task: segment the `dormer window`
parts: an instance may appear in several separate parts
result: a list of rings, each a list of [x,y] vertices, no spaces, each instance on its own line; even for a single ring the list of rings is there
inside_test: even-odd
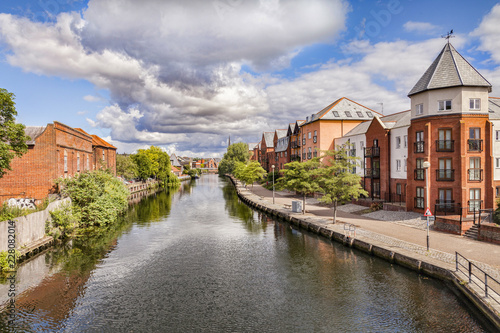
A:
[[[423,113],[423,104],[417,104],[416,107],[416,115],[422,115]]]
[[[360,111],[355,112],[357,113],[358,117],[363,117],[363,113]]]
[[[438,101],[438,111],[447,111],[452,109],[452,102],[453,101],[449,100]]]
[[[333,115],[336,117],[339,117],[339,115],[338,111],[333,111]]]
[[[472,98],[474,99],[470,99],[470,110],[480,110],[480,103],[481,105],[480,101],[482,101],[478,98]]]
[[[345,111],[346,116],[348,117],[352,117],[352,115],[350,111]]]
[[[373,114],[369,111],[366,112],[366,113],[368,117],[373,117]]]

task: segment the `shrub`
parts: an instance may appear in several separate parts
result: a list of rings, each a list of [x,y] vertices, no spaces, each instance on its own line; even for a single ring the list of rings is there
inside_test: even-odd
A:
[[[46,226],[46,233],[51,236],[55,239],[61,238],[65,238],[72,234],[75,229],[78,228],[80,221],[80,214],[74,211],[72,204],[64,204],[59,208],[51,212],[50,211],[51,219],[47,221]]]
[[[16,264],[15,267],[11,267],[8,258],[9,260],[9,253],[6,251],[1,251],[0,254],[0,272],[2,273],[6,272],[13,271],[16,269],[18,260],[20,256],[20,252],[17,250],[15,250],[15,259]]]

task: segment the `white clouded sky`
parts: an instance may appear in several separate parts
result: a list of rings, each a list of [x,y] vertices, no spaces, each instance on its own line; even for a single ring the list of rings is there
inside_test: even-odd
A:
[[[156,0],[82,0],[72,2],[54,1],[55,6],[35,9],[37,4],[49,2],[21,1],[16,10],[0,5],[0,35],[4,61],[0,66],[5,74],[0,84],[16,94],[20,121],[30,125],[41,125],[57,120],[105,137],[123,152],[153,144],[182,155],[215,156],[223,151],[228,136],[250,142],[259,141],[262,132],[286,127],[288,123],[316,112],[340,97],[348,97],[378,112],[383,102],[385,114],[409,109],[409,100],[406,95],[445,44],[440,35],[453,28],[457,35],[452,41],[455,47],[495,85],[500,83],[500,32],[500,6],[486,0],[479,5],[454,6],[445,19],[426,10],[430,6],[449,6],[451,1],[436,2],[385,1],[369,4],[363,1],[319,0],[259,0],[170,1]]]

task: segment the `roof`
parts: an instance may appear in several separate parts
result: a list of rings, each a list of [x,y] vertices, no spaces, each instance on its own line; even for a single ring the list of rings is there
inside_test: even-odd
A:
[[[248,143],[249,150],[254,150],[258,145],[258,143]]]
[[[407,95],[410,96],[429,90],[436,89],[460,86],[467,86],[488,87],[491,93],[491,84],[461,55],[457,51],[450,43],[447,43],[431,65]]]
[[[371,121],[367,121],[359,124],[344,135],[343,137],[349,137],[364,134],[366,133],[371,123]]]
[[[35,140],[45,131],[46,127],[47,126],[26,126],[24,131],[26,136],[30,136],[30,140],[27,140],[26,143],[28,145],[35,145]]]
[[[114,149],[118,149],[116,147],[110,144],[101,138],[96,135],[92,134],[93,135],[88,134],[87,132],[80,128],[75,128],[75,130],[79,131],[87,135],[92,137],[92,146],[97,146]]]
[[[300,126],[316,121],[320,119],[325,120],[368,120],[372,119],[374,115],[382,116],[381,114],[358,103],[345,97],[342,97],[329,105],[322,110],[306,118],[306,121],[299,125]]]
[[[275,147],[275,152],[280,152],[285,151],[288,149],[289,143],[289,137],[285,136],[286,137],[279,138],[277,142],[276,149]]]
[[[274,147],[274,132],[264,132],[263,135],[263,140],[267,147],[271,148]]]
[[[411,116],[411,110],[407,110],[407,111],[400,112],[385,116],[379,119],[384,123],[384,125],[388,128],[397,128],[410,126]]]
[[[172,153],[170,156],[171,165],[176,167],[180,167],[182,166],[179,161],[176,155],[174,154],[176,153]]]
[[[282,138],[287,136],[287,129],[279,129],[275,130],[275,132],[277,136],[278,139]],[[274,141],[274,138],[273,139]]]
[[[500,120],[500,98],[490,97],[489,99],[489,103],[488,107],[489,111],[489,119],[494,120]]]

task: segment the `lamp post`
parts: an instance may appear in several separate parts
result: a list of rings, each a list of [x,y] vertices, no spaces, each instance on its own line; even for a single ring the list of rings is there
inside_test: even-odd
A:
[[[275,204],[275,185],[274,174],[275,166],[273,163],[272,167],[273,177],[273,204]]]
[[[425,170],[426,186],[426,195],[425,193],[426,201],[426,213],[429,208],[430,210],[430,198],[429,179],[429,174],[430,162],[426,161],[422,163]],[[427,251],[429,251],[429,217],[428,215],[426,219],[427,221]]]

